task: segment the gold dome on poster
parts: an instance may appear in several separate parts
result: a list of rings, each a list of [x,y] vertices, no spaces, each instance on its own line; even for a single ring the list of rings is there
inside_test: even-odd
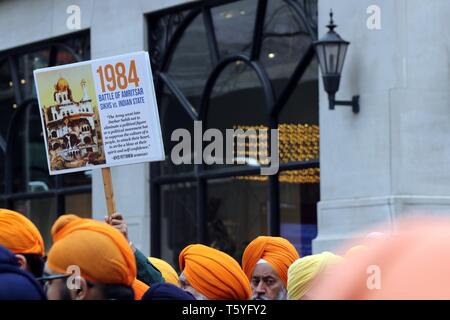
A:
[[[69,85],[67,80],[65,78],[61,77],[60,77],[57,82],[55,86],[55,90],[58,92],[67,91],[69,89]]]

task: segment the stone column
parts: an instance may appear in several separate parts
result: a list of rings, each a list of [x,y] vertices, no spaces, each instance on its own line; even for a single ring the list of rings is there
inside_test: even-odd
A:
[[[405,215],[450,213],[450,50],[450,37],[447,31],[450,2],[445,0],[424,1],[418,0],[345,0],[341,1],[319,0],[319,38],[325,33],[329,9],[333,8],[337,31],[343,39],[351,42],[345,63],[337,99],[350,99],[352,95],[359,94],[361,110],[359,114],[353,114],[350,108],[337,106],[335,110],[328,110],[327,96],[321,84],[320,93],[320,122],[321,200],[318,205],[318,236],[313,242],[313,252],[337,249],[345,240],[363,237],[370,231],[376,231],[378,223],[388,224],[394,229],[398,218]],[[365,12],[370,5],[377,5],[380,9],[381,29],[370,30],[367,26],[367,20],[372,14]]]

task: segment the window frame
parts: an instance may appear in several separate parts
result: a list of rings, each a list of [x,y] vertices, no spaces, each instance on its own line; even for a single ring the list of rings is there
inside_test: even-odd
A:
[[[92,185],[88,184],[73,186],[64,186],[62,175],[53,176],[54,186],[45,191],[28,191],[14,192],[13,187],[13,172],[14,154],[13,150],[18,138],[16,134],[23,124],[25,125],[25,132],[28,132],[30,123],[29,118],[30,108],[38,107],[38,101],[36,97],[30,96],[24,96],[20,89],[18,62],[18,57],[25,54],[35,52],[40,50],[49,49],[49,60],[48,67],[55,66],[58,52],[60,49],[66,51],[74,58],[75,62],[83,61],[83,58],[68,45],[65,41],[79,37],[85,37],[90,43],[90,30],[84,30],[66,35],[6,50],[0,52],[0,60],[7,59],[14,89],[14,96],[17,106],[9,123],[6,139],[2,138],[5,142],[5,149],[3,150],[5,163],[4,181],[5,187],[5,193],[0,195],[0,200],[2,200],[7,208],[14,208],[15,201],[23,200],[43,199],[54,198],[56,201],[56,209],[58,214],[65,213],[65,196],[77,194],[91,193],[92,189]],[[21,142],[26,146],[28,139],[28,135],[26,134]],[[25,153],[25,157],[27,157],[28,149]],[[26,166],[26,175],[29,170]],[[22,117],[25,117],[22,123]]]
[[[211,0],[191,3],[173,8],[162,10],[147,16],[148,30],[149,55],[152,62],[157,100],[160,101],[166,87],[191,119],[203,121],[205,126],[209,104],[214,85],[224,69],[233,62],[240,61],[250,67],[257,74],[264,92],[268,112],[267,117],[267,125],[269,129],[276,129],[278,125],[278,116],[294,91],[299,81],[315,57],[312,41],[317,40],[317,25],[313,26],[301,4],[294,0],[282,0],[290,6],[309,34],[311,42],[305,53],[300,59],[287,84],[278,97],[276,96],[270,80],[263,66],[259,61],[263,38],[263,30],[268,0],[258,0],[253,32],[252,46],[250,54],[240,53],[225,57],[220,56],[214,28],[214,22],[211,15],[211,9],[218,6],[239,1],[240,0]],[[246,165],[237,167],[211,169],[205,170],[204,164],[194,164],[195,169],[193,172],[174,174],[161,176],[161,165],[157,163],[150,163],[151,245],[151,256],[161,256],[161,185],[185,182],[196,182],[197,230],[197,243],[207,243],[207,181],[226,177],[256,175],[260,173],[260,168]],[[210,56],[213,66],[204,88],[199,111],[195,110],[188,100],[168,74],[168,70],[173,56],[186,30],[198,15],[203,15],[204,23]],[[269,176],[269,197],[268,234],[274,236],[280,236],[280,202],[279,173],[283,171],[301,169],[315,168],[320,167],[320,158],[315,160],[280,163],[279,172],[275,175]],[[156,31],[152,29],[153,23],[163,16],[177,15],[190,10],[182,19],[172,36],[164,45],[165,52],[159,56],[162,51],[156,44]]]

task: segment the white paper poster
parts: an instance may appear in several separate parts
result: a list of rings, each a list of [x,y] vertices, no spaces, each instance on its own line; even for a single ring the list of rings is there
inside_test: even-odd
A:
[[[50,175],[137,163],[164,160],[164,151],[158,112],[149,58],[147,52],[139,52],[129,54],[36,70],[34,72],[47,155],[49,171]]]

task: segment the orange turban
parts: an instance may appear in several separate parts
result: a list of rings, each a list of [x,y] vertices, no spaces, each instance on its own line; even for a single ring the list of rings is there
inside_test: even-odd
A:
[[[333,271],[333,276],[323,279],[311,294],[311,298],[318,299],[327,299],[397,300],[450,299],[450,219],[446,218],[416,218],[406,221],[396,221],[396,232],[385,239],[367,239],[363,244],[368,248],[361,253],[346,258],[344,263]]]
[[[251,295],[251,287],[244,273],[236,260],[224,252],[200,244],[188,245],[180,254],[179,259],[180,268],[188,281],[195,289],[211,300],[248,300]]]
[[[73,265],[79,266],[82,276],[86,279],[97,283],[108,284],[119,284],[131,286],[136,277],[136,265],[135,258],[130,246],[124,236],[115,228],[105,223],[91,219],[86,219],[80,218],[74,215],[63,215],[57,219],[53,226],[51,231],[54,243],[48,254],[48,267],[60,273],[65,273],[68,266]]]
[[[133,288],[134,294],[134,300],[141,300],[142,297],[147,291],[150,287],[148,285],[141,281],[137,279],[135,279],[131,287]]]
[[[261,259],[267,261],[278,274],[280,278],[287,287],[287,274],[289,266],[296,260],[300,258],[298,253],[294,246],[287,240],[281,237],[259,236],[248,245],[243,254],[242,263],[243,269],[248,279],[251,280],[256,263]]]
[[[23,215],[17,212],[5,209],[0,209],[0,244],[16,254],[37,254],[43,257],[44,253],[44,243],[41,235],[35,225],[27,218]]]
[[[165,281],[166,282],[171,283],[177,286],[179,286],[179,279],[177,273],[171,265],[165,261],[157,258],[152,257],[148,257],[148,259],[161,273]]]

